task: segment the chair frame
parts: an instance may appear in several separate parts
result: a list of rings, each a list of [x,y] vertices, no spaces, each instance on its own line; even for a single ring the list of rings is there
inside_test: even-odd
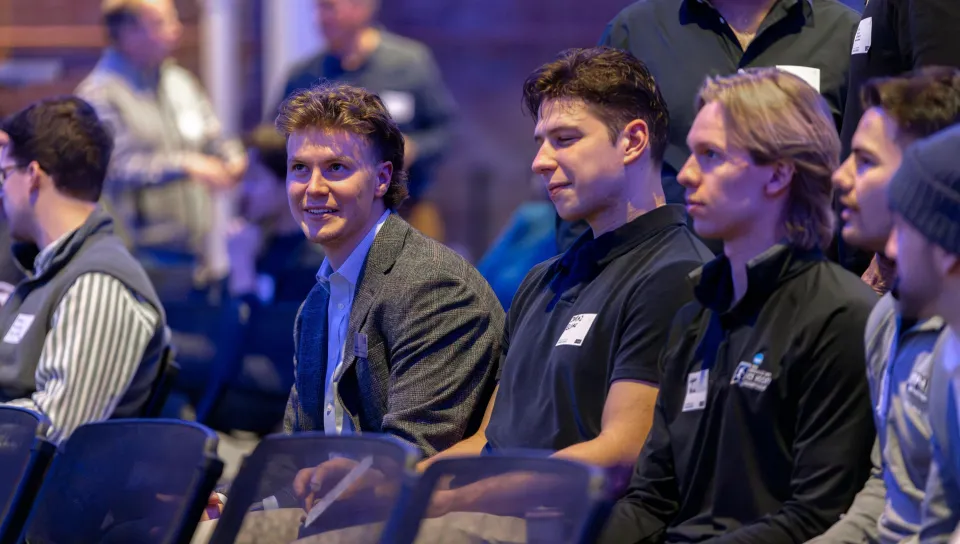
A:
[[[587,483],[584,498],[587,502],[587,518],[574,542],[587,543],[595,541],[606,520],[611,501],[607,489],[607,479],[600,468],[570,460],[538,456],[490,455],[483,456],[440,459],[430,465],[405,499],[400,503],[403,507],[395,509],[383,533],[380,544],[412,544],[416,540],[422,521],[439,480],[451,474],[467,472],[475,474],[487,473],[492,476],[508,472],[523,471],[550,473],[559,466],[587,472]]]
[[[402,470],[404,471],[403,480],[396,504],[401,504],[409,492],[416,475],[416,464],[422,457],[418,449],[389,435],[368,433],[363,435],[331,436],[321,432],[303,432],[290,435],[282,434],[269,435],[262,440],[251,454],[245,457],[237,476],[230,489],[229,499],[208,544],[232,544],[240,531],[249,506],[260,497],[256,496],[262,472],[249,469],[254,466],[265,467],[267,459],[278,453],[284,452],[284,446],[291,442],[302,442],[313,441],[328,444],[336,444],[335,450],[348,454],[364,455],[375,449],[395,448],[404,459]]]
[[[56,447],[45,438],[51,424],[48,418],[42,414],[18,407],[10,406],[0,406],[0,410],[8,410],[26,413],[37,421],[35,437],[31,447],[31,454],[23,476],[13,493],[9,510],[4,518],[0,522],[0,544],[12,544],[16,542],[25,524],[44,477],[56,452]]]
[[[216,454],[219,440],[215,432],[204,426],[196,423],[173,419],[116,419],[92,423],[86,425],[113,426],[135,424],[139,426],[166,426],[175,425],[193,428],[203,432],[207,438],[201,462],[193,468],[201,473],[198,483],[187,498],[182,513],[176,521],[170,538],[164,544],[190,544],[191,540],[213,490],[223,471],[224,463]],[[32,511],[22,529],[18,542],[23,544],[27,542],[28,531],[33,520],[34,513]],[[53,469],[62,457],[62,453],[55,457],[49,468]],[[42,487],[37,492],[37,496],[43,491]]]

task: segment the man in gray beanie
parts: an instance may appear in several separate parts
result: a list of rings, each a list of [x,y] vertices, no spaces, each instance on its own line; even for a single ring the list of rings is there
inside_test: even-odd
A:
[[[930,467],[923,512],[920,543],[947,542],[960,521],[960,429],[958,423],[957,393],[960,388],[960,341],[956,333],[960,328],[960,160],[960,125],[955,125],[913,145],[905,152],[901,166],[892,179],[889,191],[890,205],[894,213],[894,228],[886,248],[886,255],[897,262],[897,279],[894,289],[906,314],[911,315],[935,314],[944,318],[949,328],[942,333],[933,351],[933,371],[929,383],[907,382],[905,388],[921,395],[929,403],[928,412],[933,433],[932,440],[933,460]]]

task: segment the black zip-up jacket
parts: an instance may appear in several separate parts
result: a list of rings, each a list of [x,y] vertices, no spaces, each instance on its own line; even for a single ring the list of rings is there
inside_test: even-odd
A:
[[[877,297],[859,278],[824,259],[821,253],[778,244],[748,263],[748,291],[731,309],[733,293],[729,261],[722,256],[691,274],[697,300],[679,312],[661,362],[664,371],[652,429],[639,458],[627,495],[616,504],[601,542],[623,544],[642,542],[802,543],[826,530],[848,507],[869,474],[871,449],[875,435],[865,371],[863,331]]]

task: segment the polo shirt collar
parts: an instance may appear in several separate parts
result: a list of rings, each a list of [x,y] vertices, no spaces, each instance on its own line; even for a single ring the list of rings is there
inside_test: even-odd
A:
[[[805,250],[783,242],[773,246],[747,263],[747,290],[742,299],[731,308],[734,294],[730,262],[726,255],[722,255],[691,273],[690,278],[695,285],[693,294],[702,305],[720,315],[724,320],[733,319],[748,319],[756,315],[774,292],[787,281],[805,271],[815,264],[824,260],[823,252],[818,248]]]
[[[621,226],[594,239],[593,231],[588,229],[557,262],[557,268],[569,270],[576,268],[585,263],[591,263],[591,268],[601,269],[611,262],[627,253],[661,230],[672,225],[685,225],[687,220],[683,205],[665,205],[654,209]]]
[[[814,17],[813,0],[777,0],[764,20],[758,30],[758,35],[774,23],[786,17],[794,6],[801,3],[804,17],[812,23]],[[681,0],[680,6],[681,24],[687,24],[696,22],[698,16],[703,16],[706,7],[713,15],[719,15],[719,11],[714,6],[711,0]]]

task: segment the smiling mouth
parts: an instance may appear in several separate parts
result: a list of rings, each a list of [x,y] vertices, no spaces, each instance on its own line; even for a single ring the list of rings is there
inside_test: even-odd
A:
[[[317,217],[323,216],[335,213],[337,210],[326,208],[314,208],[312,209],[305,209],[304,212],[306,214]]]

